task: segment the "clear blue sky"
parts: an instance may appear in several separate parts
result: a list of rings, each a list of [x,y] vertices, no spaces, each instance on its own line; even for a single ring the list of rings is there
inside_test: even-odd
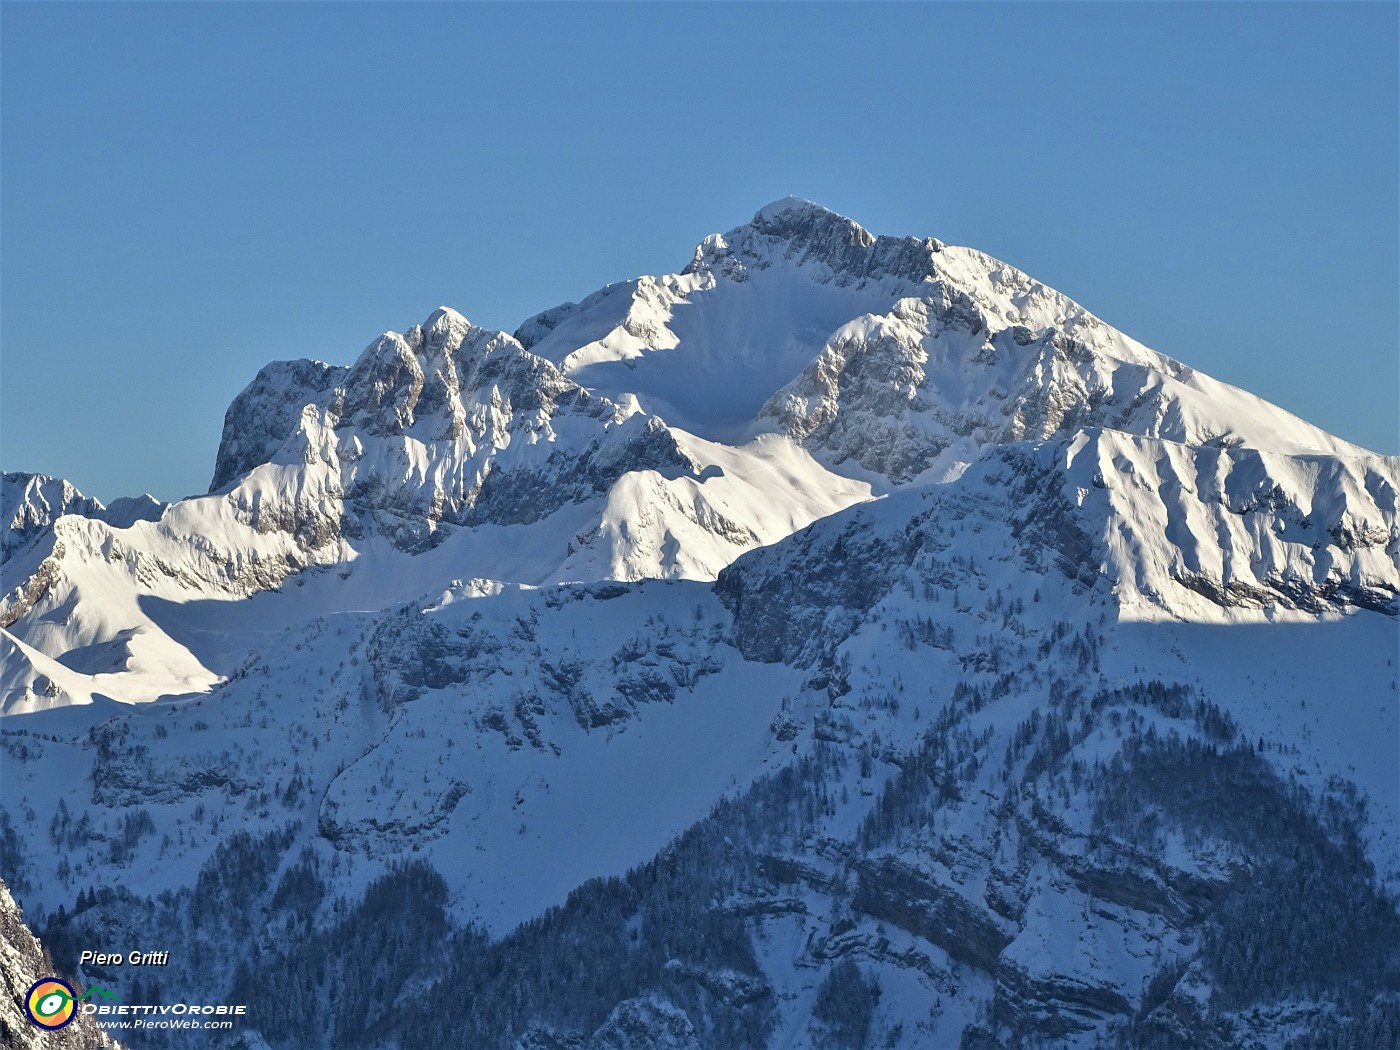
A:
[[[789,192],[812,198],[881,233],[929,235],[982,248],[1062,290],[1140,340],[1379,452],[1397,453],[1398,312],[1397,4],[572,6],[5,4],[1,5],[0,464],[61,475],[103,499],[146,490],[168,499],[207,488],[226,404],[268,359],[309,356],[346,364],[379,332],[412,324],[445,302],[479,323],[510,330],[532,313],[619,279],[682,268],[700,237],[745,222],[758,207]]]

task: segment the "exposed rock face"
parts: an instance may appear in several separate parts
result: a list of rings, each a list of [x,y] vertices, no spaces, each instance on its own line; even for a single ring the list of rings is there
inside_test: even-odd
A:
[[[1379,457],[1353,460],[1272,454],[1244,448],[1194,447],[1104,431],[1082,431],[1040,444],[1016,443],[996,447],[953,483],[899,491],[886,498],[902,510],[889,517],[876,504],[854,509],[840,519],[816,523],[781,547],[756,552],[721,573],[715,591],[737,617],[739,646],[753,659],[810,662],[817,658],[817,640],[840,624],[852,624],[897,585],[951,585],[970,568],[945,562],[949,521],[965,521],[972,530],[1005,537],[978,567],[985,573],[1056,572],[1083,589],[1111,590],[1120,607],[1147,618],[1219,616],[1219,610],[1317,612],[1361,607],[1394,615],[1400,587],[1400,508]],[[797,572],[796,563],[814,559],[829,568],[821,574]],[[1365,535],[1370,541],[1332,539]]]
[[[853,908],[921,937],[943,949],[951,958],[987,970],[995,968],[1002,950],[1014,939],[996,915],[964,898],[955,890],[932,881],[908,864],[886,857],[878,861],[859,864]]]
[[[23,1003],[27,992],[41,978],[56,976],[52,959],[25,924],[21,913],[4,882],[0,880],[0,1045],[18,1050],[120,1050],[120,1045],[103,1031],[92,1018],[79,1012],[72,1021],[61,1029],[50,1031],[39,1028],[30,1022],[24,1011]]]
[[[344,370],[305,361],[269,365],[230,408],[215,478],[216,489],[264,463],[296,467],[312,482],[293,497],[277,492],[257,496],[257,479],[246,480],[231,493],[259,530],[276,529],[295,535],[303,549],[316,550],[360,527],[345,520],[353,514],[407,550],[433,543],[438,525],[516,524],[533,522],[564,506],[605,494],[624,473],[650,469],[673,477],[696,469],[658,420],[637,417],[565,377],[551,362],[527,352],[511,336],[477,327],[445,307],[403,334],[388,332],[367,347],[353,367]]]
[[[234,400],[227,411],[210,491],[217,491],[258,465],[268,461],[297,428],[305,405],[321,403],[336,386],[340,385],[349,372],[348,367],[327,365],[317,360],[274,361],[262,368],[252,382]]]
[[[765,269],[779,260],[794,265],[815,264],[828,270],[824,278],[840,286],[860,286],[890,278],[917,284],[938,274],[933,257],[944,249],[938,240],[872,235],[857,223],[809,201],[789,196],[760,210],[749,225],[703,240],[685,274],[715,270],[732,280],[743,280],[747,266]]]
[[[585,1050],[701,1050],[701,1044],[692,1023],[686,1013],[673,1004],[661,999],[646,998],[627,1001],[617,1006],[605,1022],[587,1041]]]
[[[703,1046],[688,1015],[673,1003],[657,996],[629,1000],[616,1006],[605,1021],[590,1035],[562,1034],[542,1025],[533,1026],[516,1044],[516,1050],[702,1050]]]

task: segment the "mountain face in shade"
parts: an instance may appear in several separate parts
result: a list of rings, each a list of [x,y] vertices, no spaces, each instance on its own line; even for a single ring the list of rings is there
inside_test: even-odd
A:
[[[1397,680],[1400,461],[1355,447],[1270,404],[1145,347],[1006,263],[929,238],[878,237],[811,202],[789,197],[701,243],[681,272],[623,282],[529,318],[513,335],[479,328],[450,308],[372,341],[348,366],[294,359],[268,364],[228,409],[209,494],[180,501],[96,503],[57,479],[6,474],[0,687],[6,790],[0,802],[0,869],[63,966],[99,935],[137,941],[160,929],[183,995],[263,1004],[237,1037],[250,1046],[716,1047],[1391,1046],[1400,1028]],[[314,1013],[291,1009],[280,989],[304,982],[340,991]],[[97,883],[113,889],[75,915],[70,902]],[[460,1010],[410,1010],[466,989]]]

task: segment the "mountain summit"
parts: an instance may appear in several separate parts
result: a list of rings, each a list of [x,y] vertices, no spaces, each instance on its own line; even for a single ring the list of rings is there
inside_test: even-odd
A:
[[[346,367],[299,359],[268,364],[228,409],[209,496],[117,517],[54,480],[6,476],[8,580],[0,611],[17,647],[86,673],[100,667],[102,682],[40,672],[18,657],[8,708],[96,695],[148,700],[174,688],[210,688],[230,665],[196,656],[160,612],[196,598],[226,600],[266,591],[317,566],[356,580],[370,605],[406,599],[443,579],[474,577],[515,584],[655,578],[712,579],[740,555],[856,503],[910,486],[951,483],[999,449],[1024,441],[1101,450],[1089,484],[1109,499],[1082,528],[1101,546],[1094,571],[1110,574],[1122,615],[1205,620],[1359,605],[1391,609],[1400,581],[1396,566],[1396,461],[1362,451],[1261,400],[1137,344],[1061,294],[983,253],[930,239],[882,237],[812,202],[789,196],[758,211],[750,223],[705,238],[681,273],[624,282],[534,316],[511,335],[481,328],[446,306],[404,331],[380,334]],[[379,561],[403,556],[413,570],[384,572]],[[513,530],[504,553],[492,529]]]
[[[375,338],[349,363],[270,362],[229,405],[209,493],[165,507],[137,500],[102,507],[57,478],[5,475],[0,685],[6,792],[0,800],[0,872],[62,967],[75,946],[164,940],[172,995],[259,1005],[238,1045],[320,1047],[678,1048],[1012,1046],[1378,1047],[1395,1045],[1400,864],[1396,650],[1400,587],[1400,460],[1368,452],[1132,340],[1065,296],[986,254],[926,238],[877,236],[812,202],[788,197],[700,244],[680,272],[625,281],[534,315],[511,334],[478,327],[451,308]],[[325,1008],[305,1012],[285,995],[288,986],[327,988]],[[406,1002],[462,1000],[459,1010],[406,1011]],[[151,988],[90,973],[128,999]]]

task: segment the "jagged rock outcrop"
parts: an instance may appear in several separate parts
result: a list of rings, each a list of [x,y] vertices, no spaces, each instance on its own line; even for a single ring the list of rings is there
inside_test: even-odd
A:
[[[793,265],[813,264],[827,271],[815,279],[855,287],[890,278],[917,284],[938,274],[934,258],[945,246],[934,238],[874,236],[852,220],[802,198],[788,196],[757,211],[751,223],[723,235],[713,234],[700,243],[684,275],[716,270],[730,280],[745,280],[748,268],[768,269],[779,259]]]
[[[957,579],[993,578],[1054,572],[1137,617],[1211,620],[1244,614],[1308,616],[1360,607],[1395,616],[1400,585],[1400,512],[1388,462],[1379,457],[1288,456],[1245,448],[1197,447],[1100,430],[1080,431],[1045,443],[1007,443],[986,454],[955,482],[900,491],[883,501],[813,525],[780,547],[756,552],[721,572],[715,591],[737,617],[739,646],[753,659],[811,662],[819,657],[820,639],[857,622],[875,603],[899,586],[955,585]],[[947,561],[948,521],[960,521],[984,535],[977,567]],[[819,574],[796,571],[796,563],[816,561],[830,570]]]
[[[90,517],[99,517],[105,509],[100,501],[84,495],[66,480],[35,474],[5,472],[0,482],[0,564],[8,560],[13,553],[51,531],[55,520],[66,513]]]
[[[95,498],[85,496],[66,480],[42,475],[6,472],[0,482],[0,563],[8,561],[12,555],[52,534],[54,524],[60,516],[75,515],[105,522],[118,529],[128,528],[137,521],[157,521],[168,505],[148,494],[135,497],[120,497],[107,506]]]
[[[650,469],[672,478],[698,470],[661,424],[593,395],[564,376],[553,364],[524,350],[512,337],[475,326],[445,307],[403,334],[388,332],[369,345],[350,369],[336,369],[313,362],[285,362],[266,368],[230,409],[215,479],[215,488],[262,465],[293,467],[307,475],[295,496],[246,476],[229,494],[251,525],[292,533],[304,549],[313,550],[368,526],[406,550],[418,550],[441,540],[439,525],[530,524],[565,506],[604,495],[623,474]]]
[[[43,977],[57,976],[52,959],[24,922],[23,916],[4,882],[0,880],[0,1044],[11,1050],[120,1050],[121,1045],[114,1040],[90,1017],[79,1012],[70,1023],[57,1030],[45,1030],[31,1023],[25,1014],[23,1004],[28,990]]]
[[[226,413],[210,492],[217,491],[258,465],[268,461],[297,428],[305,405],[321,403],[349,372],[349,368],[310,360],[275,361],[263,367],[251,383],[234,399]]]

